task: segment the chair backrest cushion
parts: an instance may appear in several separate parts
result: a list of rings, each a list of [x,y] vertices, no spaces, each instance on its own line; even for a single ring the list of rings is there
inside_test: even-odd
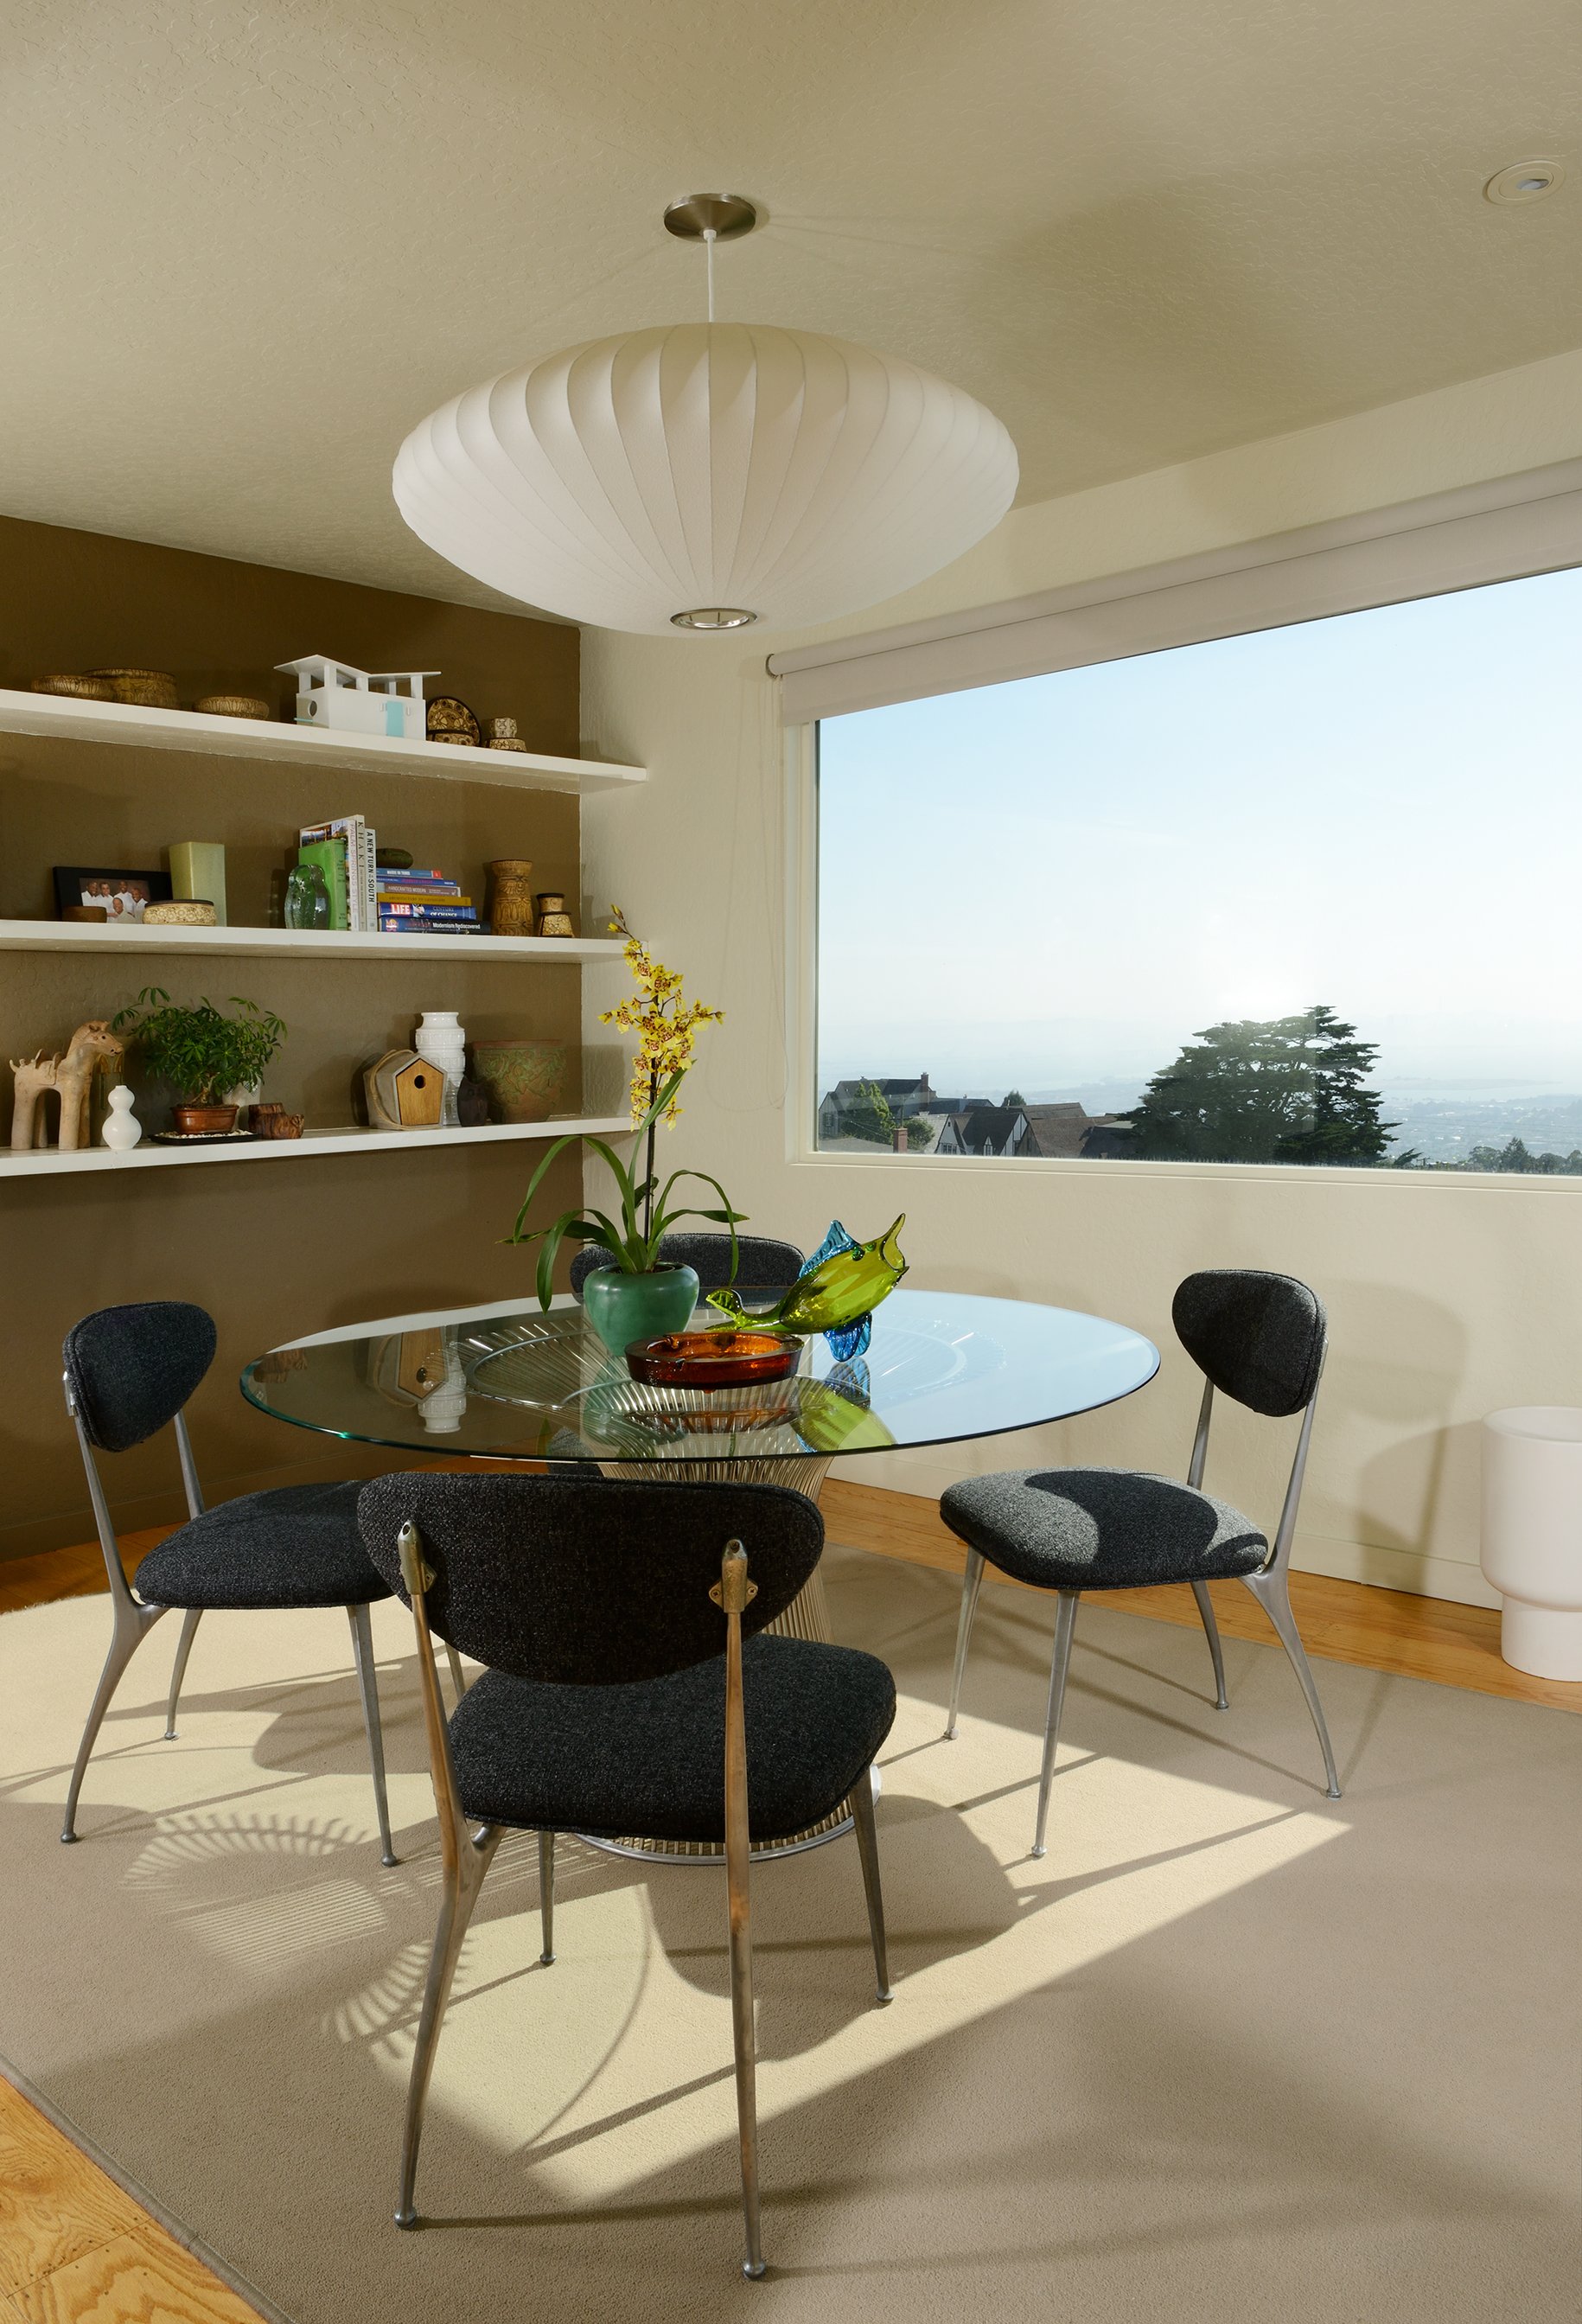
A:
[[[97,1448],[113,1453],[127,1450],[152,1435],[183,1407],[211,1366],[218,1344],[214,1321],[201,1306],[186,1302],[159,1301],[103,1308],[79,1321],[68,1334],[63,1348],[64,1370],[89,1440]]]
[[[768,1237],[738,1236],[739,1264],[733,1286],[743,1290],[786,1288],[796,1280],[805,1261],[805,1254],[791,1243]],[[728,1234],[679,1232],[665,1236],[658,1250],[661,1260],[694,1268],[704,1293],[722,1288],[731,1282],[731,1242]],[[611,1254],[600,1246],[590,1244],[582,1247],[571,1263],[571,1287],[579,1298],[587,1275],[615,1263]]]
[[[724,1649],[725,1618],[710,1599],[728,1541],[740,1538],[758,1593],[742,1618],[744,1634],[755,1633],[786,1609],[812,1572],[822,1553],[824,1527],[815,1506],[796,1491],[761,1484],[668,1484],[545,1476],[462,1475],[421,1472],[385,1475],[363,1488],[358,1523],[374,1566],[404,1600],[397,1536],[405,1519],[416,1521],[436,1580],[425,1594],[430,1626],[438,1636],[492,1668],[547,1683],[603,1684],[653,1679],[710,1659]]]
[[[1216,1388],[1260,1415],[1283,1417],[1304,1408],[1316,1391],[1325,1350],[1326,1317],[1316,1294],[1294,1277],[1261,1269],[1209,1269],[1190,1276],[1179,1286],[1173,1305],[1173,1323],[1182,1345]]]

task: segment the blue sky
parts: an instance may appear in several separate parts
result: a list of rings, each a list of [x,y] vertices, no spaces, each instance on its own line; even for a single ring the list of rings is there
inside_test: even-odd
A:
[[[1226,1017],[1269,1017],[1326,1001],[1379,1045],[1384,1085],[1582,1088],[1582,572],[1569,571],[825,721],[821,730],[820,1079],[925,1070],[948,1094],[1144,1081],[1198,1028]]]

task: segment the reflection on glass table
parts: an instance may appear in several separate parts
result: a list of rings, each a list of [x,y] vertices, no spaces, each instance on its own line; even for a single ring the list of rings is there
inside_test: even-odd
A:
[[[796,1372],[784,1381],[746,1388],[700,1390],[643,1386],[630,1378],[623,1358],[612,1358],[577,1308],[460,1311],[356,1326],[273,1352],[246,1368],[243,1392],[264,1413],[299,1426],[393,1448],[470,1453],[497,1460],[595,1462],[630,1470],[683,1462],[734,1476],[750,1472],[816,1490],[810,1471],[842,1455],[941,1443],[1029,1427],[1099,1406],[1142,1387],[1157,1368],[1157,1351],[1140,1334],[1100,1318],[1028,1303],[900,1288],[876,1312],[867,1356],[842,1364],[821,1338],[804,1343]],[[699,1328],[717,1319],[700,1309]]]
[[[1040,1305],[901,1287],[875,1310],[867,1354],[841,1362],[822,1336],[803,1342],[795,1371],[783,1380],[714,1390],[646,1385],[631,1379],[624,1358],[612,1358],[575,1305],[550,1310],[500,1307],[395,1318],[327,1333],[259,1358],[243,1373],[243,1392],[262,1412],[296,1425],[401,1452],[547,1463],[596,1463],[606,1476],[777,1482],[817,1498],[832,1458],[941,1443],[1024,1429],[1096,1407],[1142,1388],[1158,1368],[1157,1350],[1143,1336],[1105,1319]],[[772,1628],[823,1642],[832,1636],[818,1572]],[[702,1844],[619,1843],[630,1853],[712,1858],[717,1851]],[[818,1844],[849,1827],[843,1813],[773,1851]],[[698,1329],[719,1322],[706,1306],[693,1318]]]

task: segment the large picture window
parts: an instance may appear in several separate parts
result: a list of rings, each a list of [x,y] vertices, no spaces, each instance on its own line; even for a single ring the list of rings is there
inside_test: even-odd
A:
[[[1007,1157],[1582,1174],[1582,570],[1563,570],[828,718],[818,726],[817,1144],[822,1150]]]

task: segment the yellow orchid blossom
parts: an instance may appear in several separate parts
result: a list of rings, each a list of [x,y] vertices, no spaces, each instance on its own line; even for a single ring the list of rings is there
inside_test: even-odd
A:
[[[630,1102],[634,1125],[645,1119],[665,1083],[692,1065],[696,1031],[702,1024],[723,1022],[724,1011],[698,1001],[683,1001],[684,976],[653,960],[642,941],[629,928],[622,908],[614,907],[609,932],[625,939],[624,955],[639,991],[600,1016],[600,1020],[638,1034],[630,1084]],[[674,1095],[660,1119],[673,1127],[681,1110]]]

